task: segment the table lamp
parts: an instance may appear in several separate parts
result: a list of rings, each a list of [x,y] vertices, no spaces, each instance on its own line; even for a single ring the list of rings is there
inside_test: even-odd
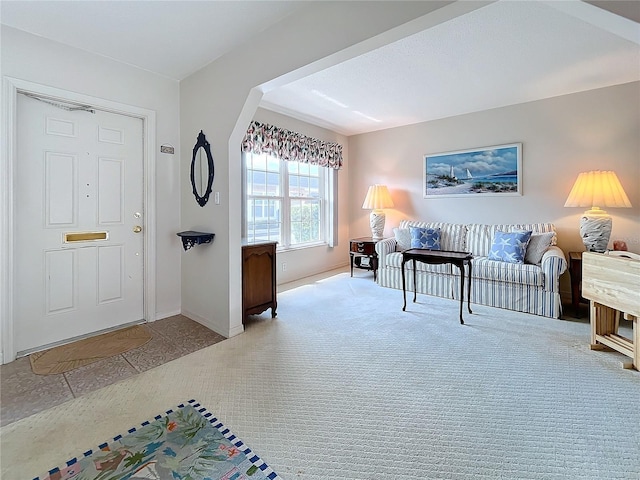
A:
[[[590,171],[579,174],[565,203],[564,207],[591,207],[582,216],[580,220],[580,233],[587,251],[604,252],[607,248],[612,228],[612,219],[601,207],[629,208],[632,206],[614,171]]]
[[[371,209],[370,218],[370,225],[373,239],[379,239],[383,238],[383,234],[385,222],[385,214],[383,209],[388,208],[393,208],[394,204],[386,186],[384,185],[377,184],[369,187],[362,208],[365,209]]]

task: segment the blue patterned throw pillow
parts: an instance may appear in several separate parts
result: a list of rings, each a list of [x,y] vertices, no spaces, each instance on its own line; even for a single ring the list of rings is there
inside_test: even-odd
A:
[[[411,239],[411,248],[422,248],[434,250],[441,250],[440,237],[441,239],[441,232],[440,228],[430,228],[410,227]]]
[[[531,231],[521,232],[506,232],[496,231],[488,257],[488,259],[510,263],[523,264],[528,243],[532,233]]]

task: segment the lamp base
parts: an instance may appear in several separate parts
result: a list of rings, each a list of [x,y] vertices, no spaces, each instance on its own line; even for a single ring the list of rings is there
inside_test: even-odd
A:
[[[372,210],[370,214],[370,226],[373,239],[382,239],[384,230],[385,220],[385,215],[384,211],[380,210]]]
[[[580,233],[584,244],[587,251],[602,253],[606,251],[610,237],[612,228],[612,218],[608,215],[604,214],[590,215],[588,211],[580,218]]]

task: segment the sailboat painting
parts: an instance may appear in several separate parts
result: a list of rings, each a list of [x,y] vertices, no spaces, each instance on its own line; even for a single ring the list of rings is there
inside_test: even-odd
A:
[[[522,161],[522,143],[518,143],[425,155],[423,165],[423,198],[446,197],[466,197],[522,195],[521,183]]]

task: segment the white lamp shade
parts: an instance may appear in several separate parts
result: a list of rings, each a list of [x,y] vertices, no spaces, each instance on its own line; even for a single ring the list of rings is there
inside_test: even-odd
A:
[[[387,208],[393,208],[394,204],[386,186],[377,184],[369,187],[368,191],[362,206],[363,209],[381,210]]]
[[[632,206],[615,172],[611,171],[592,171],[580,173],[565,203],[564,207],[606,207],[629,208]]]

